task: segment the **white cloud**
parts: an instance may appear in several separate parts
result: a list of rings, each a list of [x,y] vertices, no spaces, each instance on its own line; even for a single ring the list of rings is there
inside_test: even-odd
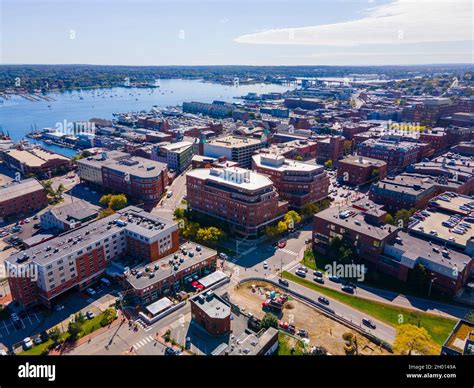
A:
[[[243,35],[234,40],[239,43],[255,44],[296,45],[314,45],[347,47],[368,44],[400,44],[438,42],[473,41],[473,23],[472,18],[473,6],[471,0],[396,0],[394,2],[369,9],[365,17],[353,21],[299,28],[291,28],[277,29]]]

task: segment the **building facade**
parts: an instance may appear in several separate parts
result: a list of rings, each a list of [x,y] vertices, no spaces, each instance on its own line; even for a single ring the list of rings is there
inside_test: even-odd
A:
[[[280,200],[279,195],[270,179],[264,175],[238,167],[226,168],[195,169],[187,173],[186,177],[188,206],[192,210],[217,218],[227,223],[232,231],[242,235],[256,237],[264,231],[265,227],[273,224],[283,217],[288,208],[288,203]]]
[[[282,156],[271,154],[261,153],[253,156],[253,170],[259,173],[267,175],[272,181],[281,198],[289,203],[289,206],[294,208],[299,209],[308,204],[320,201],[328,196],[329,178],[325,172],[323,167],[287,159]]]

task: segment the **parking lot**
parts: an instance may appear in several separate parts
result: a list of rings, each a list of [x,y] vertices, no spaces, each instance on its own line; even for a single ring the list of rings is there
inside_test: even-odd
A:
[[[110,305],[114,304],[117,297],[117,291],[116,287],[112,285],[111,287],[102,287],[102,290],[92,296],[82,292],[76,291],[68,292],[62,295],[56,300],[52,311],[42,308],[38,308],[24,312],[16,311],[14,306],[9,307],[18,315],[20,319],[15,326],[11,315],[8,319],[0,320],[0,344],[4,344],[8,348],[21,341],[26,337],[33,337],[38,334],[55,326],[59,326],[62,331],[66,331],[71,316],[79,312],[85,313],[90,312],[96,315],[106,310]]]

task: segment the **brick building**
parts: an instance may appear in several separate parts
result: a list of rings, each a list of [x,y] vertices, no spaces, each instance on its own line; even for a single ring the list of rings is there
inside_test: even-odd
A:
[[[282,200],[288,201],[290,207],[301,209],[304,205],[320,201],[328,196],[329,178],[322,167],[306,163],[296,161],[272,154],[262,153],[253,156],[253,171],[267,175],[272,181]]]
[[[71,160],[65,156],[48,151],[39,147],[36,147],[28,149],[12,149],[3,151],[2,156],[5,163],[12,168],[21,172],[23,175],[34,174],[41,178],[49,176],[49,174],[54,174],[61,171],[65,172],[71,169]]]
[[[352,156],[352,155],[338,161],[337,170],[337,178],[345,184],[352,185],[363,185],[386,177],[387,171],[387,164],[383,161],[376,159],[368,158],[361,156]]]
[[[93,222],[23,251],[14,253],[5,260],[5,266],[13,299],[27,307],[40,303],[50,307],[55,298],[71,289],[84,289],[99,279],[105,273],[106,267],[110,262],[126,255],[132,256],[148,262],[156,261],[179,249],[179,230],[176,222],[158,218],[136,207],[127,207],[108,217]]]
[[[191,304],[191,313],[192,319],[202,326],[204,329],[212,335],[219,336],[225,335],[231,333],[231,307],[226,301],[215,294],[211,291],[206,292],[208,293],[198,295],[190,300]]]
[[[418,158],[419,149],[416,143],[408,142],[403,142],[383,140],[370,139],[360,144],[358,150],[358,154],[362,156],[385,161],[387,164],[388,173],[395,171],[402,172],[404,168],[409,165],[417,162]]]
[[[341,159],[344,155],[344,145],[345,139],[341,136],[331,136],[324,138],[320,138],[317,140],[316,153],[316,161],[321,164],[323,164],[330,159],[336,165],[339,159]]]
[[[22,214],[26,215],[32,212],[43,208],[48,205],[47,194],[43,186],[34,178],[30,178],[17,182],[15,181],[0,189],[0,219],[4,220],[14,215],[18,216]]]
[[[188,207],[195,211],[226,221],[233,232],[243,235],[255,237],[263,233],[266,226],[274,224],[283,217],[288,208],[288,202],[280,200],[279,195],[270,179],[264,175],[238,167],[226,168],[196,169],[188,172],[186,176]]]
[[[381,209],[381,206],[365,201],[360,201],[342,209],[336,207],[332,207],[315,214],[313,222],[313,248],[318,252],[327,253],[331,242],[335,237],[339,237],[350,246],[354,249],[354,253],[370,265],[378,267],[379,256],[383,251],[385,245],[395,237],[398,230],[395,226],[385,224],[385,218],[387,213]]]
[[[376,203],[384,206],[385,209],[391,212],[395,212],[402,209],[409,209],[414,208],[419,209],[424,208],[433,197],[437,194],[436,187],[432,180],[424,176],[419,176],[407,174],[402,174],[392,178],[388,178],[373,184],[370,190],[369,198]]]

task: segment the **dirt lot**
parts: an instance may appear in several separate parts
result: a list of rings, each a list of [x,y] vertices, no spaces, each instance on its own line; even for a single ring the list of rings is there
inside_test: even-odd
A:
[[[330,354],[337,355],[342,355],[346,354],[344,348],[344,341],[341,336],[345,333],[350,332],[356,335],[358,346],[358,353],[365,355],[380,355],[389,353],[353,330],[327,317],[313,308],[301,302],[290,297],[288,302],[286,302],[283,311],[283,315],[278,319],[291,323],[295,326],[297,331],[300,329],[306,329],[309,334],[310,346],[324,346]],[[258,318],[262,318],[265,313],[260,304],[266,299],[266,292],[275,290],[279,293],[279,289],[264,283],[256,283],[252,284],[248,283],[243,285],[238,288],[233,287],[229,287],[230,298],[232,302],[238,305]],[[253,290],[252,285],[256,286]]]

